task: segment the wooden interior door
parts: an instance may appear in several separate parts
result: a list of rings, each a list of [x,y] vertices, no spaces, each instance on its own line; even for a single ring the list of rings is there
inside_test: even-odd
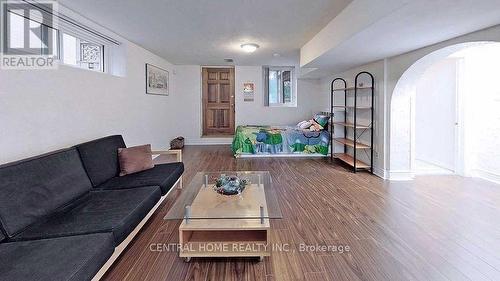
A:
[[[202,88],[203,120],[203,136],[224,135],[233,135],[235,127],[235,107],[234,78],[234,68],[203,68],[202,71],[203,90]]]

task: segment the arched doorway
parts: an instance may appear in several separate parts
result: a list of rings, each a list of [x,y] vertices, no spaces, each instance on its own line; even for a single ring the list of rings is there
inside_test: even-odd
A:
[[[389,163],[391,172],[396,171],[402,171],[414,176],[416,165],[416,134],[415,123],[417,86],[419,81],[427,70],[439,62],[461,51],[496,44],[500,45],[500,43],[494,42],[470,42],[449,46],[431,53],[421,58],[405,71],[397,83],[391,98],[390,107],[390,156]],[[465,174],[462,167],[455,167],[454,171],[459,174]],[[463,137],[462,140],[457,140],[457,147],[463,147]],[[463,160],[464,155],[457,155]]]

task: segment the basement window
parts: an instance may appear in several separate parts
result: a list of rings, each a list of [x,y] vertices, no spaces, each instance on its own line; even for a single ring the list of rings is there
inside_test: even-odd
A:
[[[294,67],[273,67],[264,67],[264,83],[265,87],[264,91],[265,95],[265,106],[284,107],[296,107],[295,82]]]
[[[66,64],[71,65],[90,70],[104,72],[104,50],[105,46],[88,40],[84,40],[68,34],[62,33],[61,43],[62,42],[60,58],[63,63]]]
[[[52,5],[35,3],[15,2],[4,2],[1,6],[2,17],[5,23],[2,27],[2,52],[7,55],[48,55],[61,63],[92,71],[111,73],[115,75],[121,73],[119,69],[110,65],[112,61],[120,61],[119,42],[92,28],[84,25],[58,12]]]
[[[21,9],[13,9],[5,12],[5,23],[2,33],[5,33],[3,48],[3,53],[9,55],[47,55],[57,57],[58,51],[57,30],[49,26],[34,20],[25,17],[25,11]]]

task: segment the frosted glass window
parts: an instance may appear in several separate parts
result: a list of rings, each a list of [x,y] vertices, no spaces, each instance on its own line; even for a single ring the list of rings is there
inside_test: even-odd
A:
[[[40,23],[30,20],[29,21],[29,47],[35,49],[47,48],[47,46],[43,44],[41,39],[42,37],[42,26]],[[38,11],[33,10],[29,12],[31,13],[30,18],[41,17],[41,13]]]
[[[2,34],[6,34],[5,38],[6,40],[3,52],[10,55],[48,55],[58,60],[62,63],[94,71],[105,72],[105,68],[109,67],[107,58],[119,44],[111,39],[95,31],[88,29],[78,29],[78,24],[74,23],[59,22],[57,26],[49,19],[50,15],[46,14],[43,9],[38,9],[36,5],[26,4],[26,8],[18,8],[23,6],[13,6],[4,12],[6,25],[0,25]]]
[[[72,36],[67,34],[63,34],[62,46],[63,52],[62,50],[63,58],[63,63],[71,65],[77,65],[77,54],[78,50],[77,45],[77,40],[76,38]]]
[[[9,40],[8,40],[10,49],[11,48],[24,48],[24,18],[19,15],[19,14],[23,12],[22,10],[14,10],[14,14],[13,12],[9,12],[9,20],[10,24],[9,29]]]
[[[58,32],[57,30],[24,17],[24,10],[13,10],[8,12],[8,30],[7,45],[11,52],[18,54],[53,55],[57,57],[58,53]],[[29,15],[36,16],[32,14],[39,14],[39,12],[33,12]]]
[[[62,45],[63,50],[62,53],[63,59],[63,63],[80,67],[85,69],[97,71],[104,71],[103,64],[104,58],[103,54],[104,46],[102,45],[90,42],[87,40],[82,40],[74,36],[65,33],[63,34]]]

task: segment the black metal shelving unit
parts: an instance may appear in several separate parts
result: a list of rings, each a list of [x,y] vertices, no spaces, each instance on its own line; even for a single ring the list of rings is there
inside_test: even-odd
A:
[[[357,74],[354,80],[354,86],[349,88],[346,80],[342,78],[335,78],[331,83],[331,105],[330,109],[331,123],[330,131],[331,161],[335,158],[351,166],[354,173],[360,170],[366,170],[373,174],[373,145],[374,139],[373,135],[374,101],[374,89],[375,85],[374,76],[368,72],[364,71]],[[370,110],[369,117],[368,124],[359,124],[358,117],[358,110]],[[370,99],[369,105],[364,105],[360,106],[358,103],[358,95],[367,95]],[[344,104],[339,105],[335,104],[335,94],[344,94]],[[338,108],[345,112],[342,121],[336,120],[337,117],[335,112]],[[370,144],[362,143],[359,138],[368,133],[370,134]],[[335,126],[339,126],[343,127],[343,136],[335,137]],[[358,81],[365,75],[369,79],[370,85],[366,86]],[[366,162],[359,160],[359,151],[366,153],[366,157],[370,160]],[[336,144],[343,145],[343,153],[336,153],[335,148]],[[353,105],[348,105],[348,99],[352,94]],[[352,131],[352,138],[349,137],[349,131]],[[352,122],[348,121],[351,114],[352,116]],[[335,88],[336,85],[341,88]]]

